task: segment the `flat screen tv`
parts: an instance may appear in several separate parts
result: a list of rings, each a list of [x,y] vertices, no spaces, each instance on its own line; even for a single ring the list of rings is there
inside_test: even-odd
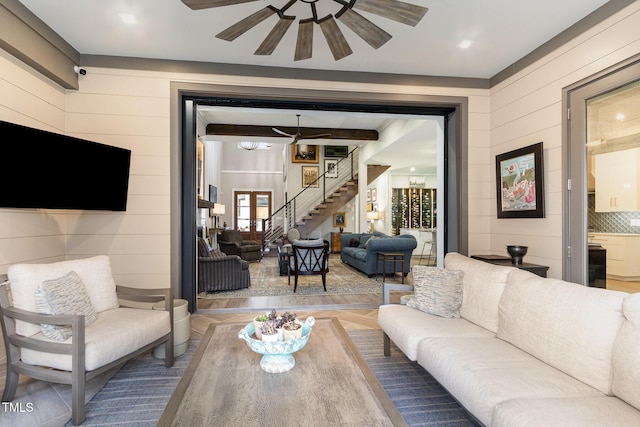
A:
[[[126,211],[131,151],[129,150],[0,121],[0,158],[2,162],[0,168],[2,175],[0,186],[0,207]]]

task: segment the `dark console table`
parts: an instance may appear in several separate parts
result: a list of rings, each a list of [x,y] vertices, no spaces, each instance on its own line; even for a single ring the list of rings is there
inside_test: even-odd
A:
[[[547,277],[547,271],[549,268],[548,266],[538,265],[524,262],[518,265],[512,264],[510,257],[498,255],[474,255],[470,257],[472,258],[484,261],[496,265],[511,266],[531,272],[541,277]]]

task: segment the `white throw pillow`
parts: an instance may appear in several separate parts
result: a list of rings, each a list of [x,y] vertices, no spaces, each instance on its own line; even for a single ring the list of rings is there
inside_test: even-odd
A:
[[[47,264],[16,264],[9,267],[7,273],[10,282],[13,301],[15,307],[36,313],[35,294],[36,290],[43,281],[60,277],[71,271],[75,271],[83,282],[94,308],[97,313],[116,308],[119,306],[116,290],[116,286],[112,276],[109,258],[105,255]],[[16,333],[25,336],[33,336],[41,331],[40,325],[16,320]]]
[[[35,294],[37,313],[56,315],[85,315],[85,327],[96,321],[97,314],[90,300],[85,287],[82,281],[76,272],[72,271],[67,274],[59,278],[45,281],[39,286]],[[63,341],[72,336],[72,327],[68,325],[63,325],[41,324],[42,334],[49,338]]]
[[[446,318],[460,318],[460,308],[462,301],[462,284],[463,272],[456,270],[449,270],[436,267],[430,267],[417,265],[412,268],[414,287],[414,298],[407,302],[407,306],[427,313]]]

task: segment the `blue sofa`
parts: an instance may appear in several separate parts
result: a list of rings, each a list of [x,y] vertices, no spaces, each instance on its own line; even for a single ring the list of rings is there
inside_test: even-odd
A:
[[[377,273],[376,265],[378,252],[395,252],[404,254],[404,272],[400,263],[387,262],[385,269],[387,273],[392,272],[398,272],[402,271],[406,276],[410,270],[411,258],[413,251],[417,246],[417,242],[414,236],[407,234],[396,236],[389,236],[380,232],[374,232],[373,234],[363,233],[343,233],[340,235],[341,247],[341,261],[363,272],[371,277]],[[378,271],[382,272],[382,266],[380,263]],[[353,246],[357,240],[357,246]]]

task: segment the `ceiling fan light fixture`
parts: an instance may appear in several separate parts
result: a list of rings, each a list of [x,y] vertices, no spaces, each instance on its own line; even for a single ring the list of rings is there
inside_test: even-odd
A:
[[[268,149],[273,145],[265,142],[247,141],[242,141],[238,143],[238,147],[245,150],[250,151],[251,151],[258,149]]]
[[[214,36],[230,42],[274,15],[280,17],[253,55],[271,55],[295,20],[298,20],[298,31],[294,56],[294,61],[310,59],[312,55],[313,29],[316,24],[320,27],[335,61],[339,60],[353,53],[346,38],[337,24],[337,20],[376,50],[391,39],[391,35],[352,9],[356,9],[414,27],[420,22],[428,10],[428,8],[398,0],[290,0],[281,9],[269,4],[232,25]],[[189,7],[194,10],[219,7],[256,1],[258,0],[181,0]],[[310,6],[312,16],[295,17],[284,13],[299,1]],[[337,3],[340,9],[321,18],[318,17],[316,3],[321,1],[325,4]]]

